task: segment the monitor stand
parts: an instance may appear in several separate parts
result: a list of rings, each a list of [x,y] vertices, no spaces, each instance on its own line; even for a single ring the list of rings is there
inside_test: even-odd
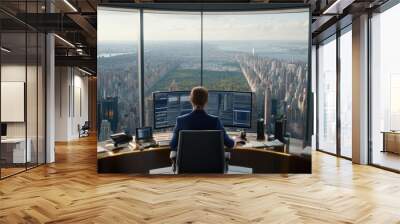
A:
[[[240,135],[239,135],[241,139],[247,141],[246,132],[243,128],[241,131],[240,129]]]

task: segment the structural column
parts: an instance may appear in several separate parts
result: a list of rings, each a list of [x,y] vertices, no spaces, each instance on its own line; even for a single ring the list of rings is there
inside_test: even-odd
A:
[[[368,22],[368,15],[365,14],[353,19],[352,30],[352,71],[353,75],[352,80],[352,96],[353,94],[352,106],[352,159],[354,163],[361,164],[368,164],[368,70],[369,66],[368,53],[368,35],[369,31]]]
[[[46,163],[50,163],[55,162],[55,147],[54,143],[55,129],[55,43],[54,34],[48,33],[46,36],[46,97]],[[54,7],[51,1],[46,1],[46,12],[54,12]]]
[[[46,39],[46,49],[47,47],[46,55],[46,59],[47,63],[46,68],[46,163],[50,163],[55,161],[55,148],[54,144],[55,126],[55,55],[54,50],[55,46],[54,39],[54,34],[47,34]]]

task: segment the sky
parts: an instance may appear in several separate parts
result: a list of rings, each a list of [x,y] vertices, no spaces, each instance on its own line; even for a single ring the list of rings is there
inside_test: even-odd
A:
[[[309,16],[308,12],[300,11],[283,11],[279,12],[275,11],[266,11],[255,13],[243,13],[217,14],[204,12],[203,21],[203,34],[204,40],[273,40],[304,41],[308,41]],[[193,40],[198,41],[201,37],[201,20],[200,13],[167,13],[145,12],[143,17],[144,23],[144,37],[145,41],[178,40]],[[132,11],[115,11],[100,9],[98,11],[98,41],[137,41],[139,33],[139,16],[138,12]]]

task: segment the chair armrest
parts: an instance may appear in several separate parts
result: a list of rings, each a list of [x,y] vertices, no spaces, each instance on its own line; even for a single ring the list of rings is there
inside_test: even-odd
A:
[[[177,152],[175,151],[170,151],[170,159],[173,160],[173,159],[176,160]]]
[[[230,160],[231,156],[231,153],[229,152],[225,152],[224,156],[225,154],[225,159],[228,160]]]
[[[175,151],[170,151],[170,158],[172,165],[172,169],[175,174],[176,171],[176,160],[177,152]]]

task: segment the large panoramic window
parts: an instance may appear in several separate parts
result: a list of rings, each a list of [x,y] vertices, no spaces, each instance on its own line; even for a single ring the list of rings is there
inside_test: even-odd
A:
[[[249,50],[247,35],[245,35],[244,25],[248,25],[242,20],[248,16],[248,13],[242,14],[232,15],[232,13],[217,13],[205,12],[203,19],[203,52],[204,56],[203,75],[203,85],[209,89],[214,90],[224,90],[247,91],[251,90],[244,73],[242,74],[239,57],[251,52],[251,47]]]
[[[318,149],[328,152],[336,154],[337,143],[336,142],[337,131],[336,118],[336,93],[337,95],[336,86],[336,40],[334,36],[324,43],[320,44],[318,51],[318,114]]]
[[[273,124],[275,120],[282,118],[286,120],[286,135],[300,139],[304,138],[305,129],[304,120],[306,112],[305,102],[306,98],[308,59],[308,12],[301,10],[292,10],[287,13],[280,13],[264,11],[250,12],[227,12],[223,13],[205,12],[203,19],[203,53],[204,57],[203,76],[203,85],[210,89],[242,91],[251,91],[255,93],[255,98],[253,108],[253,128],[258,118],[265,118],[268,132],[273,134],[274,130]]]
[[[116,10],[107,8],[98,8],[98,44],[97,46],[98,92],[97,96],[98,100],[98,106],[97,110],[98,116],[98,124],[99,130],[98,134],[99,140],[103,140],[108,139],[111,133],[121,132],[134,133],[135,129],[139,123],[139,103],[137,55],[137,50],[139,34],[139,15],[138,10],[126,10],[120,9]]]
[[[195,86],[203,85],[210,90],[245,91],[253,91],[253,107],[252,128],[255,129],[256,119],[263,118],[267,126],[266,131],[273,135],[275,130],[274,124],[277,119],[284,120],[286,127],[284,135],[290,138],[304,139],[305,127],[307,88],[309,25],[309,17],[308,10],[302,9],[279,11],[217,12],[190,12],[143,10],[143,34],[139,33],[139,11],[99,8],[98,50],[99,92],[99,118],[100,136],[103,130],[113,133],[117,131],[132,131],[138,121],[137,111],[139,100],[135,101],[128,106],[128,99],[136,99],[137,91],[126,92],[130,89],[137,90],[137,60],[136,50],[139,36],[143,36],[144,81],[143,85],[145,109],[144,119],[146,126],[153,126],[153,92],[162,91],[188,91]],[[103,122],[105,129],[101,129]]]
[[[206,112],[219,118],[230,134],[245,131],[249,132],[250,139],[254,137],[257,127],[265,127],[265,135],[279,139],[275,143],[285,147],[285,153],[291,153],[305,157],[304,171],[295,169],[294,172],[310,172],[310,154],[308,146],[310,142],[310,130],[311,108],[307,101],[311,96],[308,88],[312,85],[309,80],[310,32],[310,16],[308,8],[293,8],[271,9],[268,4],[187,4],[174,9],[172,5],[148,4],[150,5],[130,5],[139,9],[125,9],[100,7],[98,11],[98,121],[99,131],[98,146],[99,172],[122,171],[123,164],[105,165],[102,161],[107,161],[120,153],[125,153],[138,147],[143,140],[136,138],[138,144],[123,144],[119,146],[118,140],[108,141],[111,134],[122,132],[133,135],[142,132],[150,133],[148,127],[153,127],[154,139],[169,138],[171,129],[175,126],[177,117],[193,111],[188,94],[193,87],[203,86],[210,90]],[[138,163],[132,163],[129,172],[145,172],[154,173],[170,171],[170,160],[160,161],[164,167],[154,167],[152,158],[157,160],[162,157],[147,156],[147,150]],[[270,172],[280,172],[286,169],[283,165]],[[261,172],[252,168],[248,172]],[[163,154],[170,151],[161,151],[153,151]],[[143,130],[135,129],[140,126],[145,126]],[[146,166],[152,166],[151,170],[147,170]],[[238,10],[243,5],[243,11]]]
[[[201,85],[201,16],[199,12],[192,13],[178,12],[169,12],[151,11],[145,10],[143,14],[144,61],[144,83],[145,105],[145,119],[146,125],[153,126],[153,104],[152,93],[156,91],[167,91],[190,90],[195,86]]]
[[[341,124],[340,141],[341,145],[340,147],[341,151],[341,155],[350,158],[352,157],[352,37],[351,26],[344,31],[345,33],[341,35],[340,40],[340,120]]]
[[[400,170],[400,105],[399,101],[400,89],[400,68],[398,58],[398,54],[400,51],[400,33],[398,27],[398,21],[400,21],[400,5],[397,5],[382,13],[376,14],[372,17],[372,38],[371,36],[372,44],[371,55],[372,59],[371,90],[371,114],[371,119],[372,155],[372,163],[378,165],[397,170]]]

